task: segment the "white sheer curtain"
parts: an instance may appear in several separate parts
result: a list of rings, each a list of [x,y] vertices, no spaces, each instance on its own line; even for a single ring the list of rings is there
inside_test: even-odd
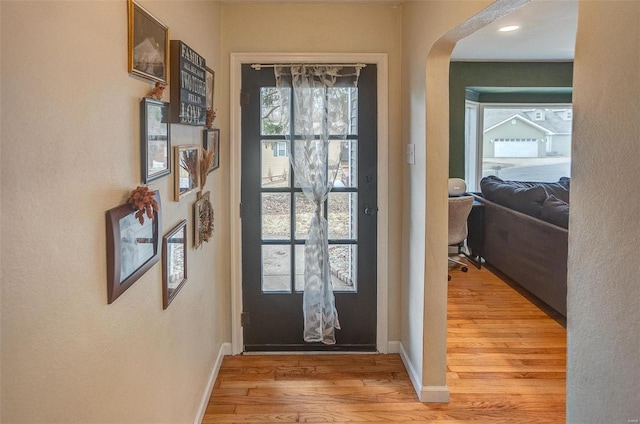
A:
[[[303,305],[304,325],[304,341],[309,342],[321,342],[327,344],[335,344],[335,330],[340,328],[331,279],[328,244],[328,230],[327,221],[323,215],[323,205],[333,186],[340,162],[340,148],[332,148],[330,141],[330,101],[329,90],[334,87],[338,79],[348,78],[350,83],[357,84],[360,66],[345,70],[344,66],[293,65],[275,67],[276,84],[279,89],[282,105],[291,104],[294,112],[294,120],[291,134],[288,140],[288,152],[295,175],[296,184],[301,188],[307,199],[316,206],[311,222],[305,247],[305,263]]]

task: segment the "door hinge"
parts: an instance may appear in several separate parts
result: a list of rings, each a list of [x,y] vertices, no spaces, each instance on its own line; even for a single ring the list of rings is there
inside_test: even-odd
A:
[[[241,315],[241,326],[244,327],[249,326],[250,324],[250,314],[247,312],[242,312]]]
[[[240,96],[240,106],[243,107],[248,105],[249,103],[250,98],[250,94],[248,91],[242,90],[241,89]]]

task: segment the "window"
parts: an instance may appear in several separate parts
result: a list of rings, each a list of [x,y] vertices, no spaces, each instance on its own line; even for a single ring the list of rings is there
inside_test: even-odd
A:
[[[507,180],[534,181],[556,181],[562,176],[570,177],[572,109],[570,104],[552,105],[512,104],[482,104],[467,102],[465,140],[466,138],[466,181],[471,190],[480,190],[479,183],[481,178],[491,175]]]
[[[286,157],[287,155],[287,149],[286,142],[277,142],[274,147],[273,152],[274,157]]]

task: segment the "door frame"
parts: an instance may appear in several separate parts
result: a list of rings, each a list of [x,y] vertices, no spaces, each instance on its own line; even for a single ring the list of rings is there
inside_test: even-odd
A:
[[[256,63],[368,63],[377,65],[377,108],[378,112],[377,127],[378,138],[377,142],[378,160],[377,169],[378,177],[377,194],[378,198],[377,229],[377,313],[376,346],[379,353],[388,353],[388,257],[387,250],[380,247],[388,245],[388,180],[389,176],[388,161],[388,56],[384,53],[231,53],[230,62],[230,198],[231,290],[231,322],[232,354],[240,354],[243,350],[243,338],[241,322],[242,302],[242,223],[240,217],[241,185],[241,112],[240,101],[242,65]]]

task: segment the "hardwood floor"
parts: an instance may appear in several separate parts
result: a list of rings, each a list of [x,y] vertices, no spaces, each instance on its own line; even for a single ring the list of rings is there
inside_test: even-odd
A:
[[[451,392],[449,404],[424,404],[419,402],[399,355],[291,355],[229,356],[224,359],[202,423],[333,423],[354,422],[377,423],[507,423],[565,423],[566,332],[564,328],[485,268],[478,270],[470,265],[468,274],[453,269],[449,289],[448,320],[447,384]]]

